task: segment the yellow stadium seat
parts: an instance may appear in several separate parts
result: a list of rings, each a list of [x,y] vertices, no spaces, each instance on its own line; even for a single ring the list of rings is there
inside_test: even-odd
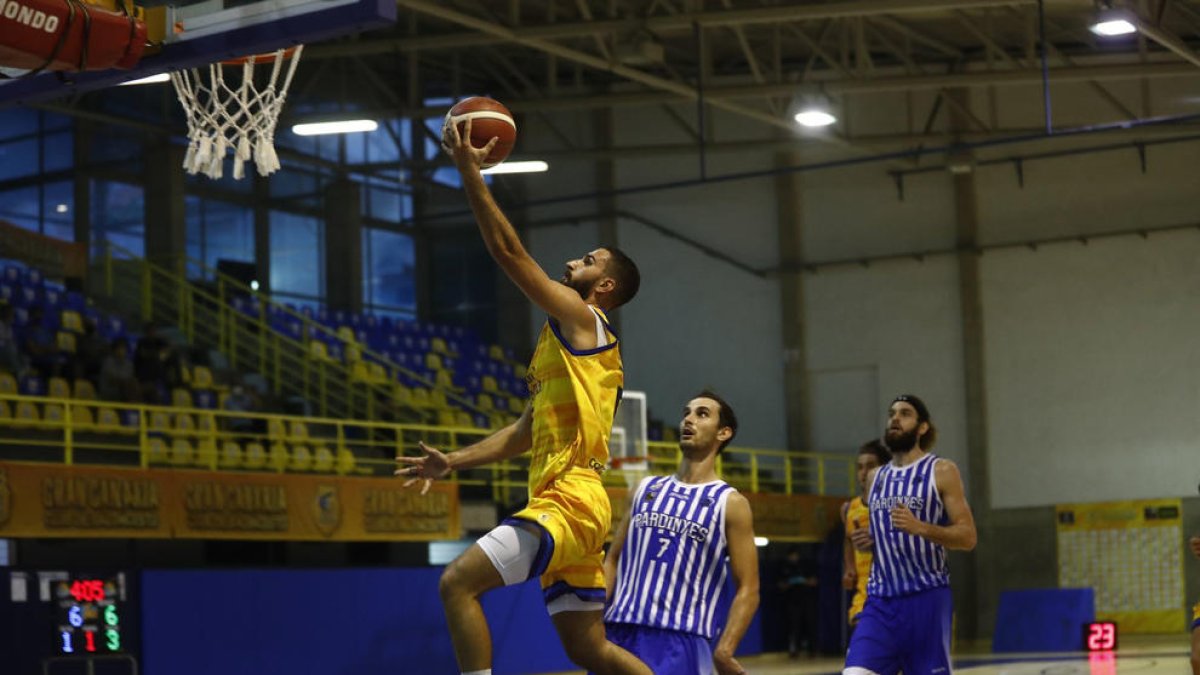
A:
[[[218,460],[218,450],[215,439],[211,438],[201,438],[196,443],[195,465],[199,467],[213,469],[217,468]]]
[[[299,440],[307,440],[309,437],[309,433],[307,424],[299,420],[291,420],[288,431],[289,438],[294,441]]]
[[[351,364],[351,377],[354,381],[361,382],[370,382],[370,372],[368,364],[362,361],[355,360],[350,362]]]
[[[333,470],[335,461],[333,453],[324,445],[316,445],[313,449],[313,458],[312,471],[323,473],[328,473]]]
[[[115,409],[108,407],[99,407],[97,414],[97,427],[106,430],[116,430],[122,427],[118,413]]]
[[[455,425],[461,427],[470,428],[474,427],[474,420],[471,414],[465,411],[460,410],[455,412]]]
[[[243,454],[240,445],[234,441],[225,441],[222,445],[219,463],[219,468],[238,468],[242,466],[243,462]]]
[[[274,441],[281,439],[286,436],[286,429],[284,421],[278,418],[273,417],[268,419],[268,437]]]
[[[172,406],[183,408],[190,408],[194,407],[191,391],[185,388],[179,387],[172,389],[171,396]]]
[[[450,407],[445,390],[435,389],[429,392],[429,401],[431,406],[438,409],[447,409]]]
[[[440,337],[433,337],[430,343],[431,350],[439,354],[448,354],[449,350],[446,341]]]
[[[182,438],[174,438],[171,444],[170,455],[169,461],[172,465],[181,466],[192,464],[195,458],[195,452],[192,444],[189,440]]]
[[[386,384],[389,380],[386,368],[382,365],[377,363],[372,362],[368,364],[370,381],[377,384]]]
[[[68,309],[61,312],[60,317],[60,324],[62,329],[80,334],[84,332],[82,319],[80,315],[77,311]]]
[[[430,401],[429,390],[423,387],[413,387],[411,394],[411,404],[415,407],[424,409],[430,407]]]
[[[6,401],[0,401],[0,420],[11,420],[12,416],[12,412],[10,407]]]
[[[174,430],[188,436],[194,435],[196,427],[194,418],[191,415],[183,413],[179,413],[175,415],[173,427]]]
[[[6,372],[0,372],[0,394],[16,395],[18,392],[18,388],[17,381],[13,374]]]
[[[289,468],[294,471],[302,472],[312,470],[313,466],[313,454],[309,446],[301,444],[302,445],[293,445],[291,449],[291,460]]]
[[[251,442],[246,445],[244,461],[244,467],[248,469],[260,469],[266,466],[267,460],[267,455],[261,443]]]
[[[355,332],[351,326],[343,326],[338,328],[336,332],[337,337],[343,341],[347,347],[347,354],[349,351],[349,346],[357,343]]]
[[[444,364],[442,358],[438,353],[430,352],[426,354],[424,361],[426,368],[431,370],[440,371],[444,369]]]
[[[275,443],[271,445],[267,461],[268,466],[273,470],[281,472],[287,469],[290,462],[289,452],[283,444],[279,443]]]
[[[73,354],[76,352],[77,346],[76,334],[68,331],[59,331],[56,336],[56,344],[59,351]]]
[[[35,404],[29,401],[22,400],[16,403],[14,415],[14,422],[21,426],[25,426],[40,422],[40,415]]]
[[[437,423],[439,426],[452,427],[457,426],[456,421],[456,416],[453,410],[444,409],[437,412]]]
[[[214,381],[211,370],[205,366],[193,366],[192,373],[191,383],[194,388],[203,389],[210,389],[214,388]]]
[[[170,455],[166,443],[162,438],[156,437],[152,437],[148,439],[148,444],[146,449],[147,457],[148,464],[166,464],[170,459]]]
[[[494,409],[494,403],[492,397],[485,393],[480,393],[476,398],[476,404],[479,409],[485,411],[490,411]]]
[[[499,391],[499,388],[496,379],[490,375],[484,375],[481,380],[481,386],[484,392],[495,393]]]
[[[197,422],[196,427],[198,432],[209,435],[215,434],[217,430],[217,427],[214,415],[210,413],[203,413],[197,416]]]
[[[408,406],[412,405],[412,390],[402,384],[398,383],[393,387],[392,401],[398,405],[404,406]]]
[[[452,374],[446,370],[436,371],[435,378],[435,384],[438,388],[457,391],[459,389],[454,384]]]
[[[74,398],[82,400],[95,400],[97,396],[94,385],[88,380],[80,378],[74,381]]]
[[[71,408],[72,425],[78,429],[87,430],[94,429],[96,425],[91,411],[88,407],[80,405],[76,405]]]
[[[309,357],[321,361],[328,361],[330,360],[328,348],[326,344],[318,340],[311,340],[309,343]]]
[[[344,361],[348,363],[356,363],[362,361],[362,348],[358,345],[348,342],[344,348]]]
[[[505,358],[504,351],[502,347],[498,345],[491,345],[488,350],[488,354],[491,359],[496,360],[502,360]]]
[[[355,457],[352,452],[345,448],[339,448],[337,452],[336,469],[337,473],[342,474],[347,474],[355,472],[357,463]]]
[[[42,416],[42,423],[48,426],[59,427],[63,426],[65,415],[64,407],[60,404],[46,404],[43,409]]]
[[[527,374],[527,369],[525,365],[521,364],[515,364],[513,370],[513,375],[518,378],[524,379]]]
[[[58,377],[52,377],[49,379],[47,392],[49,397],[54,398],[65,399],[70,398],[70,387],[68,383],[64,378]]]

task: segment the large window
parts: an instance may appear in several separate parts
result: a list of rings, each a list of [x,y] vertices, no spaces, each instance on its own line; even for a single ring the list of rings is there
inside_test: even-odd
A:
[[[380,229],[364,228],[362,232],[363,280],[363,299],[366,310],[374,313],[410,317],[415,316],[416,306],[415,277],[415,255],[412,237],[407,235]]]
[[[91,185],[91,232],[94,251],[98,252],[102,250],[100,242],[109,241],[137,256],[144,256],[144,190],[142,186],[110,181],[92,180]]]
[[[187,254],[189,258],[203,264],[202,269],[194,265],[188,265],[189,275],[211,279],[221,259],[253,263],[255,259],[254,236],[254,214],[252,209],[225,202],[190,196],[186,198]]]
[[[26,108],[16,107],[0,111],[0,218],[33,231],[70,240],[73,236],[73,186],[65,173],[74,165],[73,134],[69,118]],[[11,181],[18,185],[6,188],[3,183]],[[40,182],[47,177],[54,182]]]
[[[270,290],[274,295],[300,299],[320,300],[324,295],[324,225],[318,218],[280,211],[271,211],[270,216]]]

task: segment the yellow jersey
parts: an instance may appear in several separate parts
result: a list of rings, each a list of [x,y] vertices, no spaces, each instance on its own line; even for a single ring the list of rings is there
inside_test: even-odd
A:
[[[612,332],[602,311],[592,306],[599,321],[597,330],[605,333],[607,344],[593,349],[575,350],[561,335],[556,321],[550,318],[542,330],[526,376],[532,403],[532,443],[528,482],[530,496],[536,496],[556,480],[569,473],[585,473],[597,478],[606,468],[609,456],[608,444],[614,417],[624,382],[620,349],[616,335]]]
[[[867,584],[872,562],[873,553],[860,551],[854,548],[855,567],[857,576],[855,592],[849,611],[849,616],[851,620],[861,612],[864,606],[867,595]],[[850,501],[846,514],[846,528],[847,536],[857,530],[869,527],[870,512],[860,495]]]

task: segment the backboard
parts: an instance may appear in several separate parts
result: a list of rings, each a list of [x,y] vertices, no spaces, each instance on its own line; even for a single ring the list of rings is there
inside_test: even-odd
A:
[[[40,101],[106,87],[148,76],[302,44],[312,43],[383,27],[394,23],[397,10],[395,0],[209,0],[190,2],[144,8],[152,43],[138,65],[130,70],[109,70],[79,73],[45,73],[24,79],[0,80],[0,106]]]

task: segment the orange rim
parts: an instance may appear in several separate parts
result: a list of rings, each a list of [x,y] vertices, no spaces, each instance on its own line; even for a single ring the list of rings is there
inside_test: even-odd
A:
[[[241,65],[252,60],[256,64],[264,64],[274,62],[279,55],[278,51],[266,53],[249,55],[220,61],[223,65]],[[281,56],[284,60],[292,58],[298,47],[292,47],[284,50]]]

